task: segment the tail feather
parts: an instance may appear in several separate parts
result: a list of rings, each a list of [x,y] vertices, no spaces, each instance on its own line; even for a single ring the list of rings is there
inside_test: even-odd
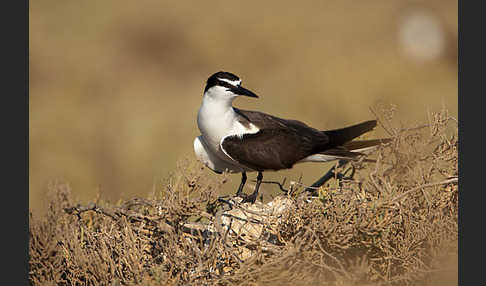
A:
[[[341,146],[359,136],[374,129],[377,124],[377,120],[370,120],[351,126],[339,129],[323,131],[330,139],[330,146]]]
[[[340,147],[342,148],[337,147],[339,148],[335,148],[329,149],[319,153],[320,154],[331,156],[335,156],[338,158],[344,159],[345,158],[353,158],[359,155],[364,155],[361,153],[357,152],[353,152],[344,148]]]
[[[376,146],[382,144],[390,142],[393,139],[389,138],[384,138],[382,139],[362,140],[350,141],[343,144],[343,145],[346,149],[351,151],[363,149]]]
[[[390,138],[366,140],[361,140],[351,141],[361,135],[372,130],[377,124],[376,120],[370,120],[352,126],[334,130],[322,131],[324,133],[329,136],[330,141],[325,146],[323,151],[314,154],[306,157],[298,162],[326,162],[336,160],[351,160],[361,155],[365,155],[380,145],[380,144],[390,142]],[[364,160],[373,162],[375,160]]]
[[[354,159],[358,156],[363,155],[367,155],[381,144],[389,142],[393,139],[389,138],[385,138],[383,139],[363,140],[351,141],[346,143],[341,146],[337,146],[333,148],[314,154],[303,159],[298,162],[326,162],[336,160],[350,160]],[[364,161],[369,162],[377,162],[374,160],[368,159],[364,159]]]

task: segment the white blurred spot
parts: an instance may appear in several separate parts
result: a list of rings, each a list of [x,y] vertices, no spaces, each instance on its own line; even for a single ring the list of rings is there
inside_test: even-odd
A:
[[[438,59],[444,51],[445,47],[445,34],[442,25],[437,17],[430,13],[424,10],[413,10],[404,15],[400,24],[399,31],[400,44],[406,56],[418,61],[428,61]]]

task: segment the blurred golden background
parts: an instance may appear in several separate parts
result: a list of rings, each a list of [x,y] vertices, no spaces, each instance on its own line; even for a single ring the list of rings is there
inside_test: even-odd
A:
[[[93,200],[99,192],[102,199],[114,201],[135,196],[145,196],[167,179],[180,160],[187,158],[194,160],[193,141],[199,134],[196,117],[206,79],[213,73],[222,70],[240,75],[245,86],[259,95],[259,99],[237,99],[234,106],[262,111],[282,117],[301,120],[316,128],[325,129],[337,128],[374,118],[369,108],[383,101],[397,105],[397,115],[404,124],[413,125],[427,123],[427,111],[447,107],[452,116],[457,116],[457,1],[443,0],[415,1],[192,1],[82,1],[42,0],[30,2],[30,121],[29,204],[32,211],[43,211],[45,206],[43,201],[49,182],[60,180],[69,182],[76,197],[83,201]],[[303,183],[312,183],[331,165],[299,164],[292,170],[265,174],[265,180],[297,179],[303,173]],[[227,193],[235,192],[241,175],[231,175]],[[266,185],[261,187],[266,195],[278,190],[274,185]],[[387,135],[379,128],[372,137]]]

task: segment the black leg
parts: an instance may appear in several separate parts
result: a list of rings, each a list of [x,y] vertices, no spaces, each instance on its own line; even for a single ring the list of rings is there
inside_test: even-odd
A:
[[[243,193],[243,188],[245,184],[247,179],[246,172],[242,172],[242,175],[241,182],[237,191],[236,196],[241,197],[242,197]]]
[[[247,202],[255,203],[253,202],[255,202],[258,195],[259,188],[263,178],[263,176],[262,172],[258,172],[258,174],[255,189],[253,193],[245,198],[242,202],[242,203]]]

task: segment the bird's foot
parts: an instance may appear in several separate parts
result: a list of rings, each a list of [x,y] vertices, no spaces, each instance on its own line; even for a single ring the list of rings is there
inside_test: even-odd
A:
[[[243,198],[243,199],[248,196],[242,191],[240,190],[239,189],[235,195],[237,197]]]
[[[240,202],[242,203],[244,203],[248,202],[252,204],[254,204],[257,198],[258,193],[254,193],[250,195],[248,195],[240,196],[244,199]]]

